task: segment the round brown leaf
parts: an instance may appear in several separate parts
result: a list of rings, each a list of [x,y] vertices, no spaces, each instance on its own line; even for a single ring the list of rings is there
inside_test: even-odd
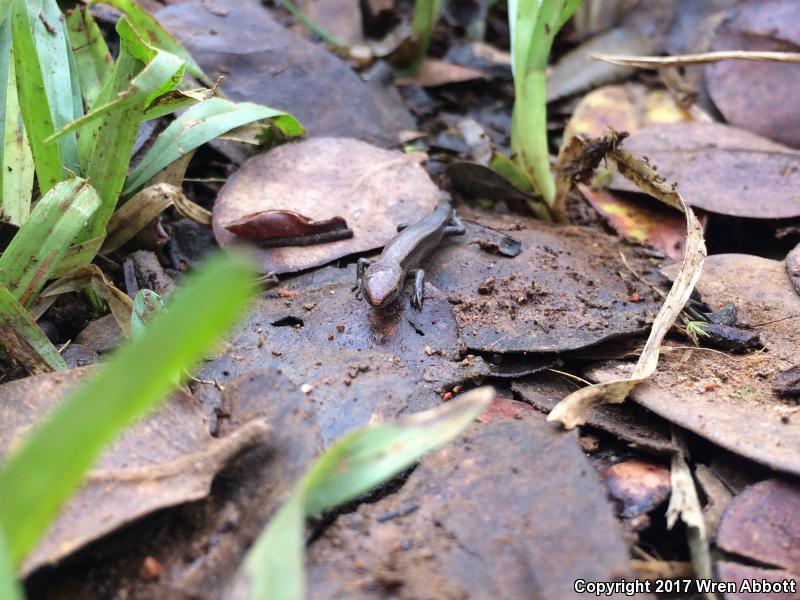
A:
[[[351,239],[305,247],[297,246],[257,249],[258,264],[263,272],[288,273],[319,266],[351,254],[370,251],[382,247],[397,234],[397,225],[416,222],[434,209],[442,194],[419,164],[419,156],[385,150],[357,140],[344,138],[315,138],[295,144],[284,145],[248,161],[242,168],[221,190],[214,207],[213,218],[214,233],[221,246],[228,247],[244,242],[225,229],[227,225],[248,215],[269,210],[291,210],[314,220],[326,220],[340,215],[354,232]]]

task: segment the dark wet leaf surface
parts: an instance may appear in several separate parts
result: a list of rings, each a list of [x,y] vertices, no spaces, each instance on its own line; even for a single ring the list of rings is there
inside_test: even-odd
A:
[[[320,138],[282,146],[248,161],[237,174],[228,181],[219,194],[213,212],[213,228],[220,246],[227,247],[242,241],[226,229],[228,225],[248,215],[269,210],[292,210],[317,221],[343,217],[353,232],[352,238],[313,246],[297,246],[256,249],[256,257],[262,272],[287,273],[322,265],[351,254],[380,248],[397,234],[397,226],[418,221],[420,215],[433,211],[442,194],[419,164],[419,156],[386,150],[356,140],[343,138]]]
[[[678,190],[689,205],[719,214],[762,219],[790,218],[800,216],[800,152],[740,129],[720,124],[700,123],[688,123],[669,126],[649,127],[633,133],[625,142],[626,150],[636,155],[646,156],[668,182],[678,182]],[[636,191],[633,186],[617,175],[612,185],[615,190]]]
[[[800,115],[793,107],[800,105],[800,88],[797,84],[798,70],[797,65],[776,62],[725,61],[706,66],[705,78],[711,98],[728,122],[789,146],[800,147]],[[797,52],[800,48],[800,21],[797,17],[797,3],[792,0],[749,0],[742,3],[730,12],[728,18],[717,28],[709,51],[735,50]]]
[[[796,483],[779,479],[770,479],[747,487],[728,504],[717,534],[717,545],[723,550],[762,565],[786,570],[800,576],[800,488]]]
[[[305,401],[317,415],[325,445],[346,431],[375,419],[387,420],[402,414],[431,408],[441,402],[441,395],[455,386],[471,381],[478,382],[490,371],[482,359],[467,356],[449,304],[442,293],[429,284],[425,289],[425,301],[421,312],[410,306],[410,284],[403,298],[385,311],[376,311],[363,300],[358,300],[354,290],[355,266],[344,269],[330,267],[298,277],[258,301],[220,356],[201,368],[196,377],[225,385],[230,380],[269,364],[279,366],[285,375],[307,391]],[[212,386],[204,385],[197,395],[211,407],[219,403],[219,392]]]
[[[42,541],[25,559],[20,571],[25,575],[44,565],[55,563],[93,540],[159,509],[203,498],[208,494],[213,478],[229,461],[246,448],[262,443],[266,439],[267,425],[260,422],[243,423],[228,436],[216,439],[209,435],[201,406],[186,394],[176,393],[163,407],[124,432],[101,457],[77,494],[68,501]],[[0,454],[6,456],[32,426],[59,402],[88,372],[84,369],[23,379],[0,386],[0,404],[4,426],[0,431]]]
[[[462,438],[445,449],[423,460],[398,492],[375,503],[362,505],[355,513],[343,515],[310,547],[308,563],[309,598],[425,598],[571,598],[574,578],[606,581],[629,575],[627,546],[597,476],[578,446],[576,435],[553,429],[538,412],[516,401],[500,400]]]
[[[483,251],[477,241],[487,236],[483,226],[468,222],[466,235],[459,239],[447,241],[424,265],[432,281],[447,297],[452,304],[467,348],[489,352],[561,352],[593,345],[611,338],[629,336],[644,331],[657,310],[658,302],[650,288],[635,280],[618,256],[622,250],[636,272],[658,282],[657,263],[642,256],[637,248],[622,243],[597,231],[578,227],[558,227],[518,216],[506,218],[488,215],[481,217],[481,223],[512,236],[522,244],[522,251],[516,258],[508,258]],[[494,280],[489,291],[484,284],[490,279]]]
[[[231,100],[255,102],[290,112],[302,123],[310,136],[349,136],[385,145],[397,144],[399,131],[414,129],[415,124],[394,89],[381,82],[364,83],[345,63],[320,47],[291,32],[273,20],[267,10],[257,0],[247,0],[236,3],[224,2],[224,12],[214,8],[214,3],[183,3],[163,9],[156,14],[159,21],[185,45],[196,61],[210,77],[225,76],[224,92]]]
[[[671,438],[668,424],[645,409],[633,403],[628,403],[621,405],[602,405],[593,408],[587,421],[588,426],[607,432],[635,447],[659,454],[672,454],[675,450]],[[512,384],[512,389],[518,397],[546,413],[553,409],[558,402],[576,389],[574,384],[556,376],[523,379]]]
[[[781,471],[800,474],[800,459],[796,450],[800,444],[800,419],[796,401],[779,397],[772,391],[777,374],[798,363],[797,350],[800,338],[797,320],[800,316],[800,298],[789,282],[782,263],[748,255],[717,255],[707,258],[698,288],[703,300],[713,308],[720,308],[731,302],[737,305],[739,323],[747,323],[759,333],[766,350],[734,355],[673,343],[666,346],[657,371],[652,380],[637,387],[631,396],[635,401],[668,420],[692,431],[731,451]],[[598,377],[607,379],[626,371],[626,367],[603,368],[595,372]]]

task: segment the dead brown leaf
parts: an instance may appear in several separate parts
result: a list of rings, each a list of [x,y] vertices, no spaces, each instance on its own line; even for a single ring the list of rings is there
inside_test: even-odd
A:
[[[223,466],[244,449],[262,442],[267,434],[267,425],[254,420],[220,439],[212,438],[208,432],[201,405],[189,395],[177,392],[159,409],[124,432],[102,455],[77,493],[65,504],[47,534],[26,558],[19,571],[24,576],[42,566],[55,563],[92,541],[159,509],[203,498],[208,494],[212,479]],[[18,446],[31,428],[89,373],[86,368],[26,378],[0,386],[0,420],[5,425],[0,430],[0,456],[6,456]]]
[[[725,215],[765,219],[792,218],[800,215],[800,152],[776,143],[744,130],[716,123],[689,123],[667,126],[650,127],[633,133],[624,143],[627,151],[647,158],[663,178],[678,183],[678,190],[690,206]],[[635,186],[618,176],[611,183],[611,188],[627,191],[637,191]]]
[[[729,123],[790,146],[800,148],[800,115],[796,109],[800,102],[800,87],[796,84],[800,69],[797,65],[774,62],[726,61],[707,66],[705,70],[708,90],[712,99]],[[800,48],[800,13],[798,5],[794,0],[746,0],[740,4],[716,30],[710,49],[714,51],[733,50],[772,51],[797,53]]]
[[[237,243],[237,237],[226,229],[228,225],[248,215],[270,210],[288,210],[297,212],[317,221],[343,216],[353,233],[352,239],[304,247],[298,246],[254,249],[261,272],[287,273],[322,265],[348,255],[380,248],[396,235],[398,225],[411,223],[432,211],[443,195],[420,165],[421,155],[385,150],[357,140],[344,138],[318,138],[282,146],[248,161],[236,175],[229,180],[220,192],[213,210],[214,233],[221,246],[228,247]]]

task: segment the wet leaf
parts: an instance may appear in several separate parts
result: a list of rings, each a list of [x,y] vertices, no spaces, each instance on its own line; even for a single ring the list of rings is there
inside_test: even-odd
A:
[[[177,4],[157,12],[158,20],[181,40],[205,71],[213,77],[225,75],[224,92],[231,100],[258,103],[289,112],[301,122],[310,136],[344,136],[367,140],[386,146],[397,145],[399,131],[414,130],[415,124],[393,87],[382,81],[364,82],[348,65],[320,47],[294,34],[272,19],[268,11],[258,2],[227,3],[224,12],[207,5]]]
[[[626,149],[635,154],[648,157],[651,164],[657,167],[659,175],[672,182],[677,182],[678,190],[690,206],[725,215],[765,219],[790,218],[800,214],[800,152],[765,139],[744,130],[720,124],[702,123],[688,123],[669,126],[650,127],[633,133],[625,143]],[[635,191],[636,187],[617,176],[610,187],[627,191]]]
[[[378,418],[391,419],[411,411],[426,410],[440,404],[442,393],[467,382],[479,383],[489,372],[482,360],[475,357],[463,359],[465,349],[449,304],[443,293],[428,284],[425,289],[425,300],[421,313],[411,306],[411,285],[401,299],[385,311],[376,311],[354,293],[355,265],[343,269],[329,267],[295,277],[258,301],[248,317],[230,339],[230,347],[200,368],[195,375],[199,379],[216,381],[222,386],[274,362],[298,387],[306,386],[309,407],[319,425],[323,448],[348,431]],[[205,403],[213,406],[223,395],[212,386],[203,386],[196,394]]]
[[[573,135],[581,134],[591,138],[601,137],[607,133],[610,127],[617,131],[631,133],[652,125],[663,125],[691,121],[691,115],[679,106],[666,90],[654,90],[640,84],[629,83],[624,85],[612,85],[604,86],[585,95],[575,108],[566,128],[564,136],[566,142]]]
[[[788,280],[783,263],[749,255],[715,255],[707,259],[697,288],[705,302],[716,309],[732,302],[736,304],[740,322],[747,323],[758,332],[767,351],[736,356],[700,348],[688,350],[679,344],[673,349],[666,349],[658,370],[651,380],[633,390],[631,398],[655,413],[735,453],[778,470],[800,475],[800,461],[795,450],[800,443],[800,422],[795,417],[797,403],[790,398],[782,400],[773,393],[772,386],[778,373],[797,363],[796,349],[800,343],[797,322],[800,311],[800,298]],[[603,367],[591,376],[604,381],[619,376],[628,367]],[[757,277],[742,276],[748,273],[758,273]]]
[[[515,401],[497,400],[457,442],[424,459],[398,491],[340,517],[309,547],[309,597],[341,596],[374,599],[385,597],[387,586],[402,585],[402,593],[410,598],[458,598],[467,595],[478,598],[570,598],[576,577],[604,581],[628,575],[628,549],[602,486],[579,447],[575,435],[554,430],[532,408]]]
[[[438,87],[444,85],[461,83],[480,80],[485,80],[489,78],[488,74],[479,70],[430,58],[429,58],[423,61],[418,71],[412,76],[405,76],[395,79],[395,85],[402,86]]]
[[[278,147],[267,153],[250,159],[219,193],[213,212],[214,233],[221,247],[229,247],[242,242],[226,229],[228,225],[248,215],[270,210],[291,210],[318,222],[340,216],[353,231],[353,238],[314,246],[257,249],[256,253],[262,272],[293,272],[324,264],[350,254],[372,250],[382,246],[396,235],[398,225],[411,223],[433,210],[442,194],[419,164],[421,155],[410,155],[381,149],[356,140],[341,138],[320,138]]]
[[[770,479],[748,486],[731,500],[721,522],[717,536],[717,545],[724,551],[749,560],[756,564],[783,569],[800,576],[800,489],[795,482],[783,479]]]
[[[625,403],[620,405],[604,405],[593,407],[587,418],[587,425],[607,432],[635,447],[643,448],[655,453],[670,455],[676,451],[671,439],[669,424],[634,403]],[[531,404],[544,413],[549,413],[559,401],[571,393],[577,386],[553,375],[544,377],[528,378],[512,382],[512,390],[524,401]]]
[[[730,124],[793,147],[800,147],[800,116],[791,107],[800,103],[800,88],[795,84],[799,66],[774,62],[724,61],[705,67],[705,79],[711,99]],[[717,29],[709,49],[713,51],[731,50],[796,51],[800,45],[800,28],[796,3],[791,0],[773,0],[767,3],[749,0],[741,3]]]
[[[487,352],[561,352],[590,346],[610,338],[637,334],[644,331],[657,306],[657,299],[644,284],[634,283],[640,302],[630,301],[633,291],[618,274],[625,269],[618,255],[621,249],[635,262],[637,271],[645,275],[653,272],[654,265],[644,256],[633,257],[635,249],[619,245],[619,241],[592,229],[576,227],[554,227],[531,218],[465,213],[472,219],[509,235],[521,242],[522,252],[514,258],[499,257],[481,249],[479,241],[497,234],[479,224],[468,222],[466,236],[446,241],[424,265],[432,283],[444,293],[452,304],[464,341],[468,348]],[[480,287],[489,278],[496,280],[489,293],[481,293]]]
[[[678,211],[651,205],[617,194],[580,184],[578,187],[584,197],[595,210],[607,220],[614,230],[629,240],[647,244],[660,251],[673,260],[680,260],[684,257],[685,241],[685,221]],[[702,224],[706,219],[701,219]]]
[[[209,492],[212,479],[222,467],[245,448],[262,442],[267,434],[266,424],[256,421],[249,423],[221,438],[214,438],[208,433],[202,408],[190,395],[176,392],[161,408],[130,428],[102,454],[75,495],[66,502],[46,535],[26,558],[20,569],[20,575],[24,576],[45,565],[55,563],[102,536],[159,509],[202,498]],[[0,400],[5,409],[2,419],[7,426],[0,435],[0,456],[7,457],[38,422],[94,371],[80,369],[61,374],[28,378],[0,387]]]

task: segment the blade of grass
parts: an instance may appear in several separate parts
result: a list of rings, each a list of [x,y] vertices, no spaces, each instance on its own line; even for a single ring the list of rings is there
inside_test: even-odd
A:
[[[26,223],[22,226],[0,258],[0,283],[9,289],[23,306],[30,307],[38,294],[50,277],[72,242],[100,205],[100,198],[86,180],[75,178],[59,184],[49,191],[37,204]]]
[[[43,77],[45,95],[50,106],[54,128],[59,129],[82,114],[82,104],[76,107],[74,91],[78,89],[77,85],[73,86],[70,59],[71,50],[62,13],[55,0],[39,0],[40,10],[34,8],[35,2],[29,4],[28,19],[33,35]],[[59,140],[59,147],[63,167],[74,173],[79,174],[77,154],[77,138],[73,135],[68,135]]]
[[[0,598],[7,600],[23,600],[22,590],[18,584],[13,569],[4,534],[0,530]]]
[[[181,59],[167,52],[156,51],[151,61],[128,83],[129,71],[135,71],[136,55],[145,57],[142,43],[130,38],[130,28],[123,17],[117,28],[122,37],[122,48],[112,79],[111,89],[129,90],[123,104],[116,109],[103,115],[90,131],[93,139],[85,170],[88,179],[93,182],[102,200],[102,204],[79,240],[83,241],[103,234],[107,223],[114,211],[124,184],[138,129],[146,106],[151,99],[176,86],[182,77],[185,66]],[[99,102],[105,101],[104,94],[100,94]]]
[[[3,216],[10,222],[18,226],[24,223],[30,212],[35,169],[30,147],[22,122],[17,92],[15,68],[11,35],[11,19],[6,19],[0,26],[0,91],[3,95],[0,99],[0,129],[0,144],[2,144],[2,157],[0,161],[0,190]]]
[[[303,132],[302,126],[290,114],[264,106],[247,102],[236,103],[220,98],[213,98],[194,106],[180,116],[163,132],[159,136],[151,148],[126,180],[123,193],[129,194],[137,190],[156,174],[183,155],[226,132],[248,123],[262,119],[275,118],[277,126],[287,133],[295,136]]]
[[[58,144],[43,141],[55,132],[56,128],[46,93],[42,93],[46,88],[45,79],[36,46],[35,38],[29,18],[29,12],[25,2],[20,0],[15,0],[11,12],[14,55],[18,93],[22,115],[34,159],[36,174],[43,195],[61,180],[63,172],[61,155]]]
[[[67,366],[60,354],[41,329],[33,320],[28,312],[5,286],[0,285],[0,343],[10,355],[27,369],[31,373],[41,373],[57,370],[66,370]]]
[[[84,474],[107,444],[123,429],[145,414],[172,390],[172,378],[176,370],[190,368],[235,321],[255,291],[251,272],[240,259],[221,255],[212,259],[175,294],[168,310],[154,319],[143,337],[119,350],[110,362],[101,368],[33,431],[20,449],[11,456],[0,472],[0,525],[6,534],[12,561],[17,565],[45,531],[61,505],[79,485]]]
[[[132,0],[92,0],[88,6],[99,3],[111,5],[126,14],[133,26],[138,30],[142,37],[151,41],[154,46],[181,58],[187,64],[189,73],[209,87],[213,83],[191,56],[187,49],[160,25],[157,20]]]
[[[93,106],[102,89],[104,83],[110,77],[113,70],[113,60],[101,31],[88,9],[76,8],[67,13],[66,21],[70,42],[78,69],[78,78],[83,99],[89,108]]]
[[[150,120],[171,114],[179,110],[210,99],[214,97],[217,92],[216,87],[212,88],[202,88],[191,90],[172,90],[155,99],[146,109],[144,115],[143,120]]]
[[[71,246],[67,251],[51,275],[52,279],[60,278],[79,268],[89,264],[99,252],[104,240],[104,236],[98,236],[83,242]]]
[[[333,444],[313,465],[298,485],[294,494],[274,517],[248,553],[237,576],[233,598],[292,600],[304,597],[303,527],[305,517],[315,515],[354,498],[396,475],[416,462],[422,455],[447,443],[467,427],[488,405],[494,395],[492,388],[484,387],[467,393],[452,401],[437,408],[389,423],[378,424],[359,429]]]

